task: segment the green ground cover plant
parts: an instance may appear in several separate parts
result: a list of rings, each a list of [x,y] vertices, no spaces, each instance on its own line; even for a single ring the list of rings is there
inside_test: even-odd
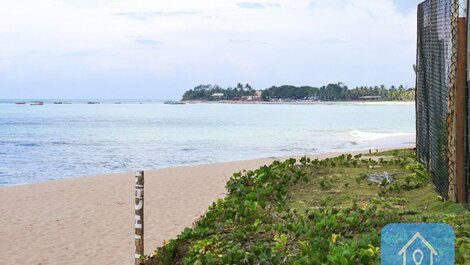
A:
[[[307,157],[274,162],[257,170],[235,173],[227,184],[228,195],[210,206],[206,214],[199,219],[192,228],[187,228],[175,239],[156,249],[152,256],[145,257],[142,263],[147,265],[162,264],[331,264],[339,265],[354,264],[380,264],[380,231],[386,224],[404,222],[444,222],[453,226],[457,234],[456,264],[470,264],[470,211],[463,206],[450,202],[444,202],[434,189],[426,169],[416,159],[413,150],[396,150],[367,156],[342,155],[338,157],[324,160],[313,160]],[[389,172],[394,178],[393,182],[373,183],[367,180],[367,174]]]

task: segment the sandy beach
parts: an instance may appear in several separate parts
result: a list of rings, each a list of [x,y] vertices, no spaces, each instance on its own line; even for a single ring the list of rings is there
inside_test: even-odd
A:
[[[134,181],[133,172],[100,176],[84,177],[26,185],[0,188],[0,265],[23,264],[133,264],[133,255]],[[263,159],[151,170],[145,172],[145,251],[148,255],[165,240],[173,238],[184,228],[191,225],[207,208],[212,202],[225,195],[225,184],[232,174],[243,169],[254,169],[272,162],[274,158]],[[331,153],[311,157],[322,158],[335,156],[340,153]]]

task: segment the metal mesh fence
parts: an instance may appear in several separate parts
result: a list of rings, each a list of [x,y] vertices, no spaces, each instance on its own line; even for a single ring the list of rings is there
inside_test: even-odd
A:
[[[458,17],[458,2],[451,0],[428,0],[418,5],[418,38],[417,63],[417,148],[420,161],[427,165],[433,177],[435,185],[440,193],[447,198],[449,194],[449,173],[450,169],[449,162],[449,135],[453,135],[448,125],[449,108],[452,103],[450,92],[455,83],[456,51],[454,16]]]
[[[467,144],[470,138],[468,107],[468,97],[470,91],[465,83],[468,73],[466,61],[461,58],[467,58],[467,34],[470,30],[466,21],[468,0],[426,0],[418,6],[418,20],[417,63],[416,67],[417,83],[416,109],[417,113],[417,151],[420,161],[427,165],[433,177],[434,183],[438,191],[447,199],[465,201],[470,187],[469,171],[470,161],[470,149]],[[467,89],[467,95],[461,92]],[[463,161],[467,156],[467,162]],[[462,119],[466,116],[466,120]]]

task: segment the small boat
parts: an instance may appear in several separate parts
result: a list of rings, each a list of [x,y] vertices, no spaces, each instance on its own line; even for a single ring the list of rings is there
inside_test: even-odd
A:
[[[65,104],[62,102],[54,102],[54,104]]]
[[[120,102],[116,102],[113,104],[123,104]]]
[[[100,102],[99,102],[89,101],[91,102],[87,102],[87,104],[100,104]]]
[[[20,105],[24,105],[27,103],[25,102],[15,102],[15,104]]]
[[[44,102],[40,101],[34,101],[29,104],[31,105],[44,105]]]
[[[173,105],[184,105],[187,103],[180,101],[165,101],[164,104]]]

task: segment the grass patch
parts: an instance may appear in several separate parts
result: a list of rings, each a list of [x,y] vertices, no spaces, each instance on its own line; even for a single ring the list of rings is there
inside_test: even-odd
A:
[[[457,264],[467,264],[470,260],[470,212],[461,205],[442,201],[435,191],[423,166],[417,163],[412,150],[397,150],[365,156],[342,155],[336,158],[322,160],[290,159],[283,162],[278,161],[254,171],[236,173],[227,184],[228,195],[211,206],[206,214],[191,228],[186,228],[178,237],[155,251],[154,255],[145,258],[143,264],[335,264],[380,264],[380,229],[388,223],[409,222],[444,222],[453,225],[457,235]],[[388,172],[395,178],[393,182],[372,183],[366,179],[368,174]]]

